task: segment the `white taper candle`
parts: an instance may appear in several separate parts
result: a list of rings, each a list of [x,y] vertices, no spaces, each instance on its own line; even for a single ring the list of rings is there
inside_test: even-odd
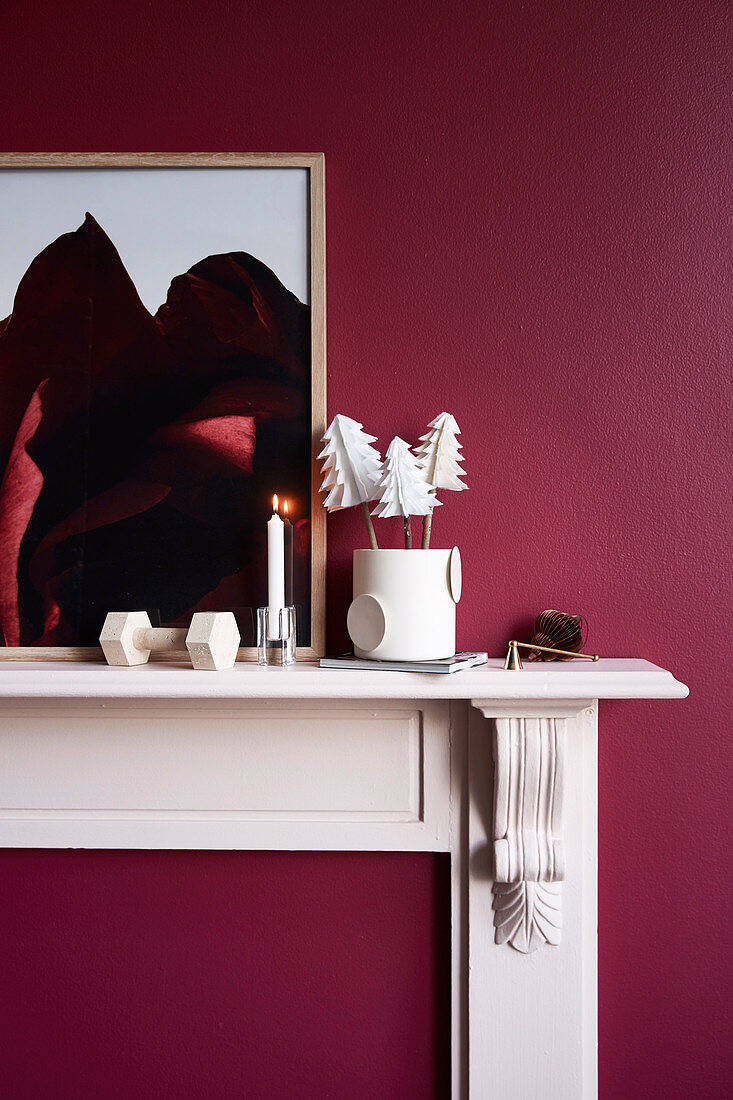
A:
[[[279,612],[284,605],[285,562],[284,555],[284,524],[278,513],[278,499],[276,494],[273,498],[273,514],[267,525],[268,565],[268,606],[271,611]]]

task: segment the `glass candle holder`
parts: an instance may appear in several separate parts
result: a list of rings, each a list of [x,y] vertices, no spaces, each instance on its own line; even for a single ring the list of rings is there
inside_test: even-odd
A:
[[[284,667],[296,662],[296,610],[294,606],[277,609],[263,607],[257,608],[257,638],[258,664],[262,665]]]

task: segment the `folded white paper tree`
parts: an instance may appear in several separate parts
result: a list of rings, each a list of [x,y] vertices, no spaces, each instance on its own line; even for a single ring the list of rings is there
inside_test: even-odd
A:
[[[323,503],[328,512],[361,505],[367,527],[371,549],[377,549],[377,543],[373,525],[366,503],[378,499],[380,494],[381,456],[371,445],[377,439],[363,432],[361,424],[341,414],[337,414],[332,421],[322,439],[325,445],[318,458],[323,460],[321,491],[330,490]]]
[[[461,432],[452,414],[443,411],[429,423],[429,431],[420,438],[420,443],[413,449],[423,478],[434,489],[458,491],[468,488],[459,478],[465,477],[465,472],[460,465],[463,461],[463,457],[460,453],[462,446],[455,437]],[[432,513],[424,515],[422,549],[429,549],[432,520]]]
[[[378,451],[370,445],[377,439],[364,432],[362,424],[342,414],[336,415],[322,438],[325,445],[318,457],[322,462],[322,490],[328,493],[322,505],[330,512],[360,505],[367,528],[371,549],[378,549],[374,527],[367,504],[375,499],[379,502],[371,514],[380,518],[403,516],[406,548],[412,548],[411,515],[423,515],[422,549],[429,549],[433,509],[442,503],[436,499],[436,490],[458,491],[468,488],[463,481],[461,446],[457,439],[460,430],[453,415],[443,411],[429,423],[429,430],[412,450],[402,438],[396,436],[390,445],[383,463]]]
[[[440,504],[431,493],[416,459],[405,441],[398,436],[389,445],[382,468],[382,475],[379,488],[379,502],[371,514],[380,518],[400,516],[404,518],[406,548],[412,548],[410,517],[414,515],[428,516],[432,511],[433,507]]]

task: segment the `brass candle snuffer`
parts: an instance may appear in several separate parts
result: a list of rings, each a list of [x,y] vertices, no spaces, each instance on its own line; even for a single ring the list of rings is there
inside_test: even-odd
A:
[[[595,661],[599,659],[598,655],[592,655],[579,652],[583,644],[584,625],[587,632],[587,624],[581,616],[568,614],[552,609],[541,612],[534,624],[535,633],[530,643],[510,640],[504,670],[523,670],[522,661],[518,651],[519,646],[530,650],[529,661],[548,661],[553,659],[568,660],[578,657]]]
[[[540,646],[532,642],[520,642],[516,640],[510,640],[507,655],[504,666],[504,670],[523,670],[523,664],[518,651],[519,647],[540,651],[570,658],[584,658],[595,662],[599,660],[599,656],[558,649],[550,647]]]

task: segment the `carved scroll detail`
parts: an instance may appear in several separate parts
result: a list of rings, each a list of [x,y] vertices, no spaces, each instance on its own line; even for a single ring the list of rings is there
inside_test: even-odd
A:
[[[564,764],[565,724],[563,718],[500,718],[495,720],[495,746],[494,850],[495,874],[493,906],[496,944],[509,943],[521,953],[532,953],[543,943],[559,944],[562,921],[560,884],[565,874],[564,849],[561,836]]]

